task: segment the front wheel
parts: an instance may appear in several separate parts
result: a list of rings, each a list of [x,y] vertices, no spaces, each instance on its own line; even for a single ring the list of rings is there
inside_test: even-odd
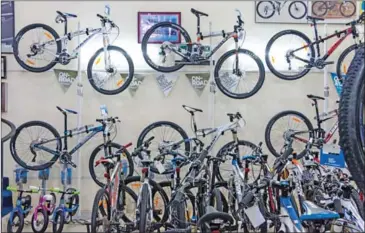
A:
[[[11,213],[10,212],[10,217],[8,221],[7,228],[7,232],[10,233],[22,233],[24,225],[24,218],[23,213],[22,215],[19,211],[15,211]]]
[[[93,205],[92,209],[91,220],[91,225],[90,232],[102,232],[106,227],[107,229],[109,224],[108,224],[111,220],[111,205],[109,197],[109,193],[104,189],[99,189],[95,196]]]
[[[293,1],[289,6],[288,12],[289,10],[289,15],[293,18],[298,20],[304,18],[306,16],[307,12],[307,7],[305,3],[301,1]]]
[[[63,211],[61,210],[57,210],[54,214],[53,220],[53,224],[52,227],[53,233],[62,233],[64,227],[65,221],[65,216]]]
[[[143,232],[145,233],[150,232],[151,225],[152,221],[150,211],[151,213],[152,209],[150,197],[150,191],[147,184],[143,184],[140,198],[138,203],[137,210],[137,221],[139,228],[139,232]]]
[[[364,42],[360,44],[354,44],[344,50],[338,59],[336,70],[337,75],[341,83],[345,82],[344,81],[345,76],[347,72],[351,62],[353,59],[357,50],[362,47],[363,49],[365,46]]]
[[[317,17],[322,17],[326,15],[328,11],[327,2],[323,1],[316,1],[312,3],[312,14]]]
[[[215,80],[218,87],[225,95],[231,98],[238,99],[243,99],[251,97],[259,91],[263,84],[265,79],[265,71],[264,66],[261,60],[252,52],[248,50],[242,49],[237,50],[232,50],[227,52],[221,56],[216,65],[214,73]]]
[[[44,209],[38,209],[32,216],[31,222],[31,226],[34,233],[44,233],[46,230],[48,226],[49,219],[47,211]]]
[[[341,15],[344,17],[348,18],[353,16],[356,12],[356,6],[354,2],[350,1],[342,1],[342,3],[341,3],[339,8],[340,10]]]
[[[256,12],[260,17],[264,19],[268,19],[272,17],[274,15],[275,11],[275,7],[273,2],[271,1],[259,1],[257,4],[256,8]]]
[[[115,95],[120,93],[124,91],[130,84],[133,78],[134,74],[134,65],[132,60],[125,50],[119,47],[113,46],[108,46],[106,53],[103,48],[99,49],[91,58],[88,64],[87,73],[88,79],[92,87],[98,92],[105,95]]]

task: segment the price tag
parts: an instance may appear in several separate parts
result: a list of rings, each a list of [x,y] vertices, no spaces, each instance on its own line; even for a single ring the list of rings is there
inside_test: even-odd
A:
[[[255,206],[250,207],[245,210],[246,214],[248,217],[253,227],[256,228],[258,227],[265,222],[265,219],[262,214],[257,204],[253,205]]]
[[[104,12],[106,16],[110,16],[110,6],[109,5],[105,5],[105,12]]]
[[[156,161],[155,164],[155,165],[159,173],[162,174],[165,170],[164,166],[163,165],[160,161]]]
[[[244,118],[240,118],[238,122],[238,123],[240,127],[244,127],[245,125],[245,123],[243,119]]]

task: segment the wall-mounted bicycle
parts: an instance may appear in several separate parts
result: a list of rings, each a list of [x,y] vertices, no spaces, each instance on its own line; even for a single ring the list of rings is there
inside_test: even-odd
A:
[[[259,1],[256,6],[256,12],[261,18],[268,19],[274,16],[275,12],[280,16],[282,11],[289,1],[285,0],[286,1]],[[289,5],[288,6],[288,12],[290,16],[294,19],[300,19],[304,18],[307,14],[307,5],[302,1],[291,1]]]
[[[58,63],[64,65],[69,64],[71,60],[76,59],[79,55],[80,49],[91,39],[97,35],[103,35],[103,48],[100,48],[91,58],[88,63],[87,72],[89,82],[96,91],[106,95],[115,95],[125,90],[131,83],[134,73],[134,67],[132,59],[122,48],[111,45],[109,38],[109,34],[113,28],[117,28],[119,37],[119,27],[112,21],[107,16],[97,15],[100,19],[102,27],[94,29],[90,28],[73,32],[68,32],[68,18],[77,18],[77,15],[57,11],[56,23],[64,23],[64,34],[61,38],[54,29],[47,25],[38,23],[29,25],[21,29],[15,37],[13,48],[15,58],[19,65],[28,71],[35,72],[44,72],[51,69]],[[78,37],[86,34],[87,38],[82,42],[69,54],[67,47],[68,41],[71,41],[74,37]],[[128,73],[128,76],[123,80],[119,72]]]
[[[181,69],[184,65],[210,65],[210,59],[223,44],[230,39],[233,38],[235,42],[235,49],[228,51],[221,56],[216,64],[214,72],[214,78],[219,89],[227,96],[232,98],[241,99],[248,98],[256,93],[262,87],[265,77],[265,72],[263,63],[253,52],[241,48],[244,41],[244,37],[245,33],[243,27],[244,23],[240,12],[238,11],[238,20],[233,32],[226,32],[223,30],[219,32],[215,32],[205,35],[200,31],[200,17],[209,15],[191,8],[191,12],[197,17],[197,42],[192,42],[189,34],[184,28],[177,24],[169,22],[162,22],[154,25],[146,32],[142,40],[142,50],[145,61],[152,68],[162,73],[174,72]],[[168,32],[167,38],[171,35],[177,35],[181,38],[179,43],[172,43],[168,41],[159,44],[148,42],[158,34]],[[223,38],[219,44],[211,50],[209,46],[202,45],[201,42],[205,38],[222,36]],[[242,45],[238,44],[242,38]]]
[[[356,12],[356,6],[354,2],[350,0],[344,0],[342,1],[314,1],[312,4],[312,12],[313,16],[322,17],[326,16],[328,12],[333,10],[338,11],[339,11],[342,16],[348,18],[348,17],[352,17]]]

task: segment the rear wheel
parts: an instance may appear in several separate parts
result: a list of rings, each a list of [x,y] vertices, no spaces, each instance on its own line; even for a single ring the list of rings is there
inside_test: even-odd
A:
[[[261,88],[264,82],[265,78],[265,73],[264,66],[261,60],[255,54],[248,50],[242,49],[237,50],[232,50],[227,52],[220,57],[215,67],[214,74],[215,80],[218,87],[222,93],[231,98],[238,99],[243,99],[248,98],[252,96],[258,92]]]
[[[289,6],[289,13],[291,17],[298,20],[304,18],[307,14],[307,7],[305,3],[301,1],[293,1]]]
[[[347,17],[352,17],[356,12],[356,6],[354,2],[350,1],[342,1],[339,8],[342,16],[346,17],[349,18]]]
[[[46,230],[48,226],[49,218],[47,211],[44,209],[39,209],[32,215],[31,226],[34,233],[44,233]],[[37,220],[35,220],[35,216],[37,216]]]
[[[99,189],[95,196],[93,205],[92,209],[91,222],[91,227],[90,231],[93,232],[106,232],[103,230],[108,229],[108,224],[111,220],[111,205],[108,192],[104,189]]]
[[[191,40],[189,35],[186,30],[179,25],[175,23],[166,22],[162,22],[154,25],[147,30],[143,37],[142,42],[142,48],[143,56],[147,64],[152,68],[160,72],[166,73],[170,72],[174,72],[180,69],[185,65],[179,64],[178,61],[183,61],[187,62],[188,60],[176,53],[177,51],[187,56],[190,56],[192,51]]]
[[[275,11],[275,7],[273,2],[271,1],[259,1],[256,7],[256,11],[258,15],[262,18],[267,19],[271,18],[274,15]]]
[[[51,167],[57,160],[59,156],[58,154],[52,154],[38,148],[35,148],[34,145],[38,145],[43,142],[42,146],[57,152],[61,151],[62,145],[60,136],[56,129],[51,125],[45,122],[39,121],[31,121],[23,124],[18,127],[15,134],[11,139],[10,144],[10,150],[13,157],[16,162],[21,166],[27,169],[32,170],[42,170]]]
[[[61,210],[57,210],[54,215],[53,220],[53,226],[52,224],[53,233],[62,233],[64,227],[65,221],[65,216],[63,211]]]
[[[14,211],[16,212],[10,213],[10,216],[12,216],[12,218],[9,218],[7,226],[7,232],[10,233],[22,233],[24,225],[24,217],[22,213],[21,215],[18,211]]]
[[[340,82],[343,83],[344,81],[344,79],[349,67],[354,57],[357,50],[358,49],[362,47],[363,49],[365,46],[364,42],[360,44],[354,44],[349,47],[345,49],[339,57],[337,62],[336,71]]]

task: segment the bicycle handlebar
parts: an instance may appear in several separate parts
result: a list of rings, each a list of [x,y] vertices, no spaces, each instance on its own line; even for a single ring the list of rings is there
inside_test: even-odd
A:
[[[15,187],[8,186],[6,189],[6,190],[11,191],[18,192],[33,193],[37,193],[40,191],[36,189],[25,190],[19,189],[18,189]]]
[[[96,14],[97,17],[99,17],[103,24],[108,23],[110,23],[112,27],[116,27],[115,23],[111,20],[106,17],[99,14]]]
[[[110,118],[102,119],[96,119],[96,122],[98,122],[102,124],[105,123],[109,122],[113,123],[120,122],[119,119],[119,117],[108,117]]]
[[[59,188],[53,188],[53,187],[49,189],[49,191],[57,193],[66,194],[76,195],[80,194],[80,191],[75,190],[73,191],[63,191]]]
[[[142,151],[146,151],[146,150],[149,146],[151,142],[155,137],[153,136],[151,137],[145,141],[144,141],[140,147],[134,148],[136,149],[132,152],[132,156],[134,157],[139,155]]]

